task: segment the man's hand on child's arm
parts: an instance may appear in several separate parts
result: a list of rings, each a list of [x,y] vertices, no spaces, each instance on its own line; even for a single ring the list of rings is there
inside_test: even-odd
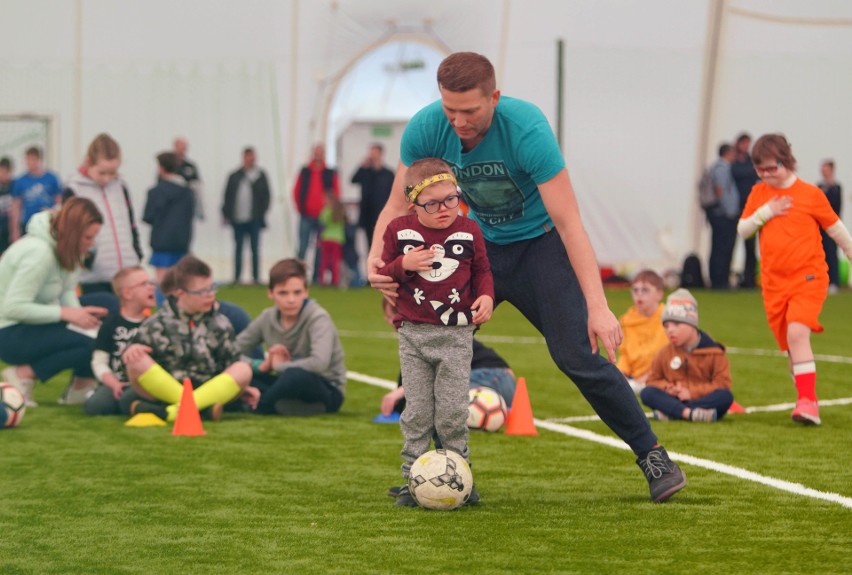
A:
[[[404,398],[404,388],[400,386],[389,392],[382,398],[381,405],[381,414],[388,417],[393,411],[395,405],[400,399]]]
[[[379,290],[388,301],[395,305],[396,298],[398,297],[397,290],[399,283],[395,282],[392,277],[379,274],[378,270],[382,268],[386,265],[384,261],[376,257],[369,257],[367,262],[368,280],[371,286],[375,289]]]
[[[487,295],[483,295],[476,299],[472,306],[473,315],[472,318],[474,324],[479,325],[489,321],[493,312],[494,301],[492,297]]]
[[[419,246],[414,248],[404,255],[402,259],[402,266],[404,270],[413,272],[428,271],[432,268],[432,263],[434,258],[434,254],[431,250],[427,249],[423,246]]]

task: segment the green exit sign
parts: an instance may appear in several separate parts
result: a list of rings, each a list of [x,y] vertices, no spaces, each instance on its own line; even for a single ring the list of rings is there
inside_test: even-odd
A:
[[[372,137],[391,137],[392,133],[392,129],[391,125],[387,124],[378,124],[372,126]]]

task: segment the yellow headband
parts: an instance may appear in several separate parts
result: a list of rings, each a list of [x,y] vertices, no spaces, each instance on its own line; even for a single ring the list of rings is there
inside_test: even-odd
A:
[[[442,173],[423,180],[414,186],[407,186],[405,189],[406,196],[409,202],[413,203],[422,191],[427,187],[435,183],[448,180],[457,186],[457,181],[453,174],[447,173]]]

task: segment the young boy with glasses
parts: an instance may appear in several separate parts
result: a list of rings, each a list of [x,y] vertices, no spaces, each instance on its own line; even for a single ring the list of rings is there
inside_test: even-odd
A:
[[[117,415],[121,413],[120,400],[125,391],[129,388],[129,379],[121,357],[126,348],[130,345],[139,327],[146,318],[148,312],[155,304],[155,284],[150,278],[147,271],[139,265],[122,269],[112,278],[112,288],[120,302],[119,312],[111,314],[104,320],[98,332],[92,359],[92,370],[100,385],[94,391],[84,402],[83,409],[87,415]]]
[[[399,421],[404,436],[402,474],[407,483],[412,464],[429,449],[433,433],[437,433],[443,447],[456,452],[469,461],[467,417],[473,334],[477,326],[490,319],[494,303],[494,287],[481,230],[473,220],[458,215],[461,193],[450,166],[440,159],[428,158],[414,161],[405,174],[405,194],[413,213],[392,220],[384,232],[382,262],[389,262],[377,271],[399,283],[396,314],[392,322],[398,331],[399,353],[407,403]],[[395,505],[411,507],[417,505],[405,484],[400,492]],[[466,503],[476,503],[480,498],[475,488]]]
[[[663,308],[664,283],[662,278],[653,270],[645,269],[636,274],[631,283],[631,293],[633,304],[620,319],[623,332],[623,338],[618,350],[617,366],[625,376],[634,392],[638,394],[645,386],[652,361],[658,351],[667,344],[668,340],[661,319]]]
[[[762,181],[754,186],[738,223],[738,234],[746,239],[759,231],[761,287],[768,322],[780,349],[787,354],[798,398],[791,416],[794,421],[807,425],[821,424],[816,393],[816,367],[810,341],[811,333],[824,331],[819,322],[819,314],[828,293],[829,279],[820,233],[822,228],[852,260],[852,237],[831,206],[825,194],[817,186],[801,181],[795,173],[796,161],[789,143],[782,134],[767,134],[756,140],[752,152],[755,170]]]
[[[182,381],[187,378],[191,381],[196,405],[203,414],[217,420],[221,414],[221,407],[239,396],[252,407],[256,406],[260,391],[250,386],[252,371],[250,366],[242,362],[233,327],[228,319],[217,311],[214,304],[217,287],[213,281],[210,267],[196,257],[189,255],[182,257],[166,275],[174,290],[161,309],[141,324],[132,343],[122,355],[133,390],[140,398],[130,403],[129,411],[131,415],[143,412],[154,413],[166,421],[174,421],[182,394]]]

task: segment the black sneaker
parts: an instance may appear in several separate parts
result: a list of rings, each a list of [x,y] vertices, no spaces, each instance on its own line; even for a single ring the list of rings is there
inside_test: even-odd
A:
[[[410,493],[408,485],[406,484],[401,487],[398,495],[396,500],[394,504],[395,506],[412,507],[416,507],[417,505],[416,501]]]
[[[649,451],[644,458],[637,458],[636,462],[644,473],[649,484],[651,500],[657,503],[662,503],[687,485],[687,480],[683,471],[669,457],[664,447],[658,446]]]
[[[391,497],[395,498],[399,497],[402,486],[391,486],[387,491],[387,495]]]
[[[475,505],[480,502],[480,496],[474,484],[471,490],[470,494],[467,500],[462,506]]]
[[[157,404],[143,400],[134,400],[130,406],[130,415],[134,416],[140,413],[152,413],[164,421],[168,421],[168,412],[162,404]]]

